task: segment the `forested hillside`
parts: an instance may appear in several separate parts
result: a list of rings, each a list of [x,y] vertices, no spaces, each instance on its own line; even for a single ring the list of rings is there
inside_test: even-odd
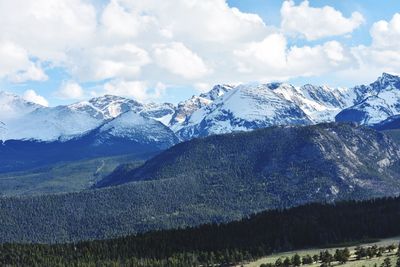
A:
[[[104,179],[99,185],[105,186],[117,184],[121,185],[75,193],[29,197],[0,199],[0,242],[66,242],[82,240],[110,238],[152,230],[191,226],[214,222],[226,222],[268,209],[290,207],[312,202],[328,202],[349,199],[363,199],[397,195],[400,191],[400,180],[398,176],[400,148],[394,141],[385,135],[368,128],[347,124],[322,124],[317,126],[294,127],[273,127],[246,133],[237,133],[194,140],[179,144],[148,161],[141,167],[136,169],[121,167],[111,176]]]
[[[5,265],[9,264],[23,266],[73,266],[111,266],[115,265],[130,266],[191,266],[239,263],[267,255],[274,252],[311,247],[321,247],[339,243],[395,236],[400,234],[400,198],[389,198],[359,202],[352,201],[333,204],[310,204],[290,209],[267,211],[242,220],[226,224],[209,224],[194,228],[152,232],[135,236],[131,236],[109,240],[81,242],[75,244],[53,245],[28,245],[8,244],[0,245],[0,264]]]

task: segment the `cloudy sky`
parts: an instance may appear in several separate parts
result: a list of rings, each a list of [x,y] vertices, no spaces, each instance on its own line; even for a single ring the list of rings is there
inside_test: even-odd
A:
[[[400,1],[396,0],[311,0],[307,1],[297,0],[115,0],[0,0],[0,88],[23,96],[29,100],[51,106],[73,102],[105,94],[121,95],[143,101],[167,101],[175,103],[197,93],[209,90],[214,84],[280,81],[286,81],[299,85],[306,83],[326,84],[332,86],[349,86],[372,81],[384,71],[400,75]]]

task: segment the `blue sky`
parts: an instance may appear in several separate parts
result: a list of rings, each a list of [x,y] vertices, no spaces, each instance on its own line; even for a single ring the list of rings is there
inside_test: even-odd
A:
[[[400,13],[400,1],[348,0],[289,1],[267,0],[204,0],[200,1],[174,0],[161,3],[155,0],[91,0],[24,1],[20,0],[0,1],[0,89],[18,94],[32,101],[51,106],[79,101],[104,94],[114,94],[129,97],[145,102],[156,101],[178,102],[200,92],[209,90],[214,84],[279,81],[289,82],[299,85],[307,83],[326,84],[332,86],[349,86],[373,81],[382,72],[400,73]]]

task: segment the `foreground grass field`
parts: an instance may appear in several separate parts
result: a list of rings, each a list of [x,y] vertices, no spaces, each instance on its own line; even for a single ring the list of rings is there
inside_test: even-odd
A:
[[[355,244],[351,246],[339,246],[327,248],[312,249],[300,250],[274,254],[269,256],[250,263],[243,265],[249,267],[258,267],[264,264],[272,263],[273,265],[279,258],[283,261],[286,257],[290,258],[296,254],[297,254],[301,257],[308,255],[312,256],[321,252],[327,250],[333,255],[336,249],[342,249],[348,247],[351,253],[350,259],[346,264],[341,264],[337,262],[333,262],[331,266],[356,267],[361,267],[363,266],[368,267],[381,266],[381,265],[386,257],[390,257],[392,266],[396,266],[396,262],[397,258],[396,254],[397,250],[390,252],[386,252],[380,257],[375,257],[370,259],[366,259],[356,260],[355,249],[357,246],[368,247],[375,245],[379,247],[388,246],[393,244],[397,247],[400,241],[400,237],[394,237],[396,238],[384,239],[377,242],[370,242],[359,244]],[[320,262],[301,266],[308,266],[312,267],[321,266]]]

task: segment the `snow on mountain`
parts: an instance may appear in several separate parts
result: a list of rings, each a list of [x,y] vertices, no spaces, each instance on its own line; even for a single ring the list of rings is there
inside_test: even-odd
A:
[[[193,113],[188,120],[184,123],[183,128],[178,131],[178,135],[185,139],[215,134],[227,133],[237,131],[243,131],[275,125],[298,124],[311,124],[312,122],[302,110],[295,104],[285,99],[273,91],[269,85],[241,85],[226,93],[211,104],[201,108]]]
[[[209,92],[200,94],[200,97],[206,99],[213,101],[222,96],[226,93],[233,89],[236,86],[225,84],[221,85],[215,85]]]
[[[388,118],[395,115],[400,114],[400,77],[385,73],[374,82],[367,86],[363,85],[354,87],[353,91],[363,97],[359,97],[359,102],[352,106],[341,111],[336,117],[336,121],[340,122],[343,121],[349,121],[356,122],[360,124],[371,125],[376,124],[387,119]]]
[[[105,96],[93,98],[88,101],[79,102],[68,106],[71,110],[81,111],[87,113],[91,116],[100,119],[111,119],[116,117],[123,113],[129,111],[133,111],[138,112],[144,109],[144,105],[134,100],[122,97],[110,95],[105,95]]]
[[[141,109],[139,113],[145,117],[153,119],[159,121],[165,125],[169,125],[170,122],[172,118],[176,111],[176,109],[174,105],[169,103],[164,103],[160,104],[156,103],[151,103],[143,106],[142,111]]]
[[[7,92],[0,91],[0,121],[6,123],[10,120],[20,117],[35,110],[39,108],[45,108],[42,106],[25,100],[21,97]]]
[[[144,117],[144,116],[133,111],[129,111],[106,123],[99,128],[98,131],[100,137],[98,142],[104,142],[111,138],[119,138],[137,142],[143,144],[150,144],[148,143],[161,144],[165,148],[173,145],[178,142],[178,138],[176,136],[167,126],[156,120]]]
[[[67,140],[79,135],[81,135],[99,126],[103,123],[103,120],[91,116],[84,112],[77,110],[72,110],[65,106],[60,106],[52,108],[41,108],[37,109],[32,112],[11,121],[6,124],[6,130],[2,140],[27,140],[32,139],[44,141]]]
[[[329,122],[334,121],[335,116],[344,108],[353,104],[354,95],[350,90],[341,88],[330,88],[326,86],[316,86],[309,84],[299,87],[295,87],[291,85],[287,84],[273,83],[268,86],[276,93],[285,99],[298,105],[310,119],[313,123]]]
[[[67,140],[89,132],[127,113],[132,117],[133,112],[146,122],[152,125],[157,121],[169,128],[183,139],[189,139],[199,136],[248,130],[275,125],[302,124],[314,124],[323,122],[340,121],[351,121],[369,125],[374,125],[386,119],[400,114],[400,77],[385,73],[370,85],[362,85],[351,88],[330,88],[326,86],[317,86],[308,84],[298,87],[285,83],[251,84],[235,86],[225,85],[216,85],[207,93],[200,94],[180,103],[176,106],[168,103],[157,103],[143,104],[134,100],[116,96],[106,95],[66,106],[61,106],[50,108],[29,102],[18,96],[0,91],[0,140],[19,139],[34,139],[44,141]],[[130,127],[121,127],[128,133]]]
[[[169,125],[175,132],[181,129],[183,125],[188,119],[195,111],[207,106],[211,104],[215,100],[221,97],[226,93],[232,90],[235,86],[227,85],[215,85],[210,91],[206,93],[200,94],[200,96],[193,96],[189,99],[185,101],[180,102],[177,107],[176,110],[169,123]]]
[[[107,120],[115,118],[124,113],[129,111],[133,111],[137,113],[141,113],[144,117],[152,118],[158,120],[167,125],[175,112],[175,108],[173,104],[167,103],[158,104],[158,103],[143,104],[134,100],[122,97],[110,95],[104,95],[106,96],[98,97],[94,98],[87,101],[78,102],[68,106],[72,110],[80,111],[85,112],[91,116],[100,119]]]

